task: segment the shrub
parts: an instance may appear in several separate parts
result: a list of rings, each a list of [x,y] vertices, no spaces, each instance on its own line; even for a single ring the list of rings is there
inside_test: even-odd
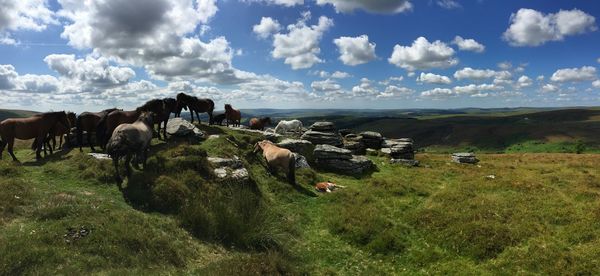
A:
[[[167,176],[162,175],[156,179],[152,188],[153,199],[154,207],[158,210],[164,212],[178,212],[186,203],[191,192],[186,185]]]

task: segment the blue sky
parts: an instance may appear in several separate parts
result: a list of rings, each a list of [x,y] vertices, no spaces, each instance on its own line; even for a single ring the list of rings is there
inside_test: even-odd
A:
[[[600,82],[597,71],[600,61],[600,38],[597,19],[600,14],[600,2],[585,0],[572,1],[410,0],[225,0],[111,0],[82,2],[74,0],[9,0],[0,15],[0,107],[40,110],[93,110],[113,106],[132,108],[151,98],[173,96],[179,92],[213,98],[220,106],[226,102],[244,108],[432,108],[600,105]]]

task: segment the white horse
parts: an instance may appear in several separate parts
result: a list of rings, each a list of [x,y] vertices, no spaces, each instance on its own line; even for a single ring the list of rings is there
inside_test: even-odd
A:
[[[281,120],[277,125],[275,129],[275,133],[281,134],[289,131],[300,132],[302,131],[303,125],[301,121],[299,120],[291,120],[289,121]]]
[[[131,124],[122,124],[115,128],[109,141],[106,148],[107,152],[112,158],[115,168],[115,177],[120,190],[121,188],[122,179],[120,176],[118,168],[118,162],[121,157],[125,156],[125,164],[128,179],[131,175],[130,163],[134,154],[136,157],[133,163],[137,169],[141,160],[143,167],[145,170],[148,149],[153,136],[153,112],[143,112],[135,122]]]

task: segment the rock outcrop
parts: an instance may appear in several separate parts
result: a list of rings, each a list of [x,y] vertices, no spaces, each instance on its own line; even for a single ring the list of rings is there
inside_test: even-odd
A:
[[[308,128],[313,131],[324,132],[334,132],[336,131],[334,123],[330,122],[323,121],[317,122],[316,122]]]
[[[390,163],[396,164],[400,164],[408,166],[419,166],[419,161],[415,160],[415,151],[413,145],[412,139],[406,138],[402,138],[400,139],[387,139],[383,141],[381,151],[391,157]]]
[[[382,135],[380,133],[371,131],[368,131],[360,133],[360,136],[362,136],[362,141],[367,148],[380,149],[384,140]]]
[[[167,126],[167,133],[170,135],[180,137],[188,137],[192,136],[196,138],[203,139],[205,138],[206,134],[204,133],[190,122],[182,118],[173,118],[168,121]]]
[[[249,174],[241,161],[238,157],[230,158],[208,157],[208,161],[214,168],[213,172],[218,179],[222,181],[230,181],[244,183],[249,180]]]
[[[478,163],[479,161],[476,157],[474,153],[453,153],[451,156],[453,162],[459,163],[463,163],[474,164]]]
[[[296,153],[294,154],[296,165],[295,167],[298,169],[299,168],[310,168],[310,166],[307,160],[303,155]]]
[[[276,144],[280,147],[285,148],[293,152],[298,153],[305,156],[310,155],[312,155],[313,149],[314,151],[314,146],[311,142],[307,140],[295,139],[290,139],[288,138]]]
[[[316,165],[324,169],[330,170],[346,174],[361,174],[373,168],[374,164],[369,159],[364,156],[354,156],[350,150],[336,147],[329,145],[317,145],[314,150],[314,154]]]
[[[343,146],[343,141],[341,135],[335,132],[326,132],[309,130],[302,135],[301,139],[309,141],[313,144],[318,145],[322,144],[334,146]]]

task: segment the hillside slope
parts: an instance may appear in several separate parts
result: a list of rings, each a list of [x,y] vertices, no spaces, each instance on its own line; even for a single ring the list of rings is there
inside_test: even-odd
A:
[[[261,137],[220,127],[201,126],[204,131],[221,136],[195,145],[186,140],[154,141],[148,170],[136,171],[123,192],[119,192],[112,180],[112,168],[109,161],[98,161],[77,151],[63,152],[37,163],[28,149],[20,149],[17,154],[25,163],[18,165],[6,160],[0,161],[0,268],[1,275],[32,274],[198,274],[202,275],[327,274],[514,274],[518,273],[565,274],[596,274],[600,271],[595,261],[600,257],[600,216],[600,173],[596,170],[600,155],[588,154],[480,154],[480,166],[450,164],[448,155],[418,154],[422,167],[410,168],[388,164],[385,157],[369,156],[378,166],[378,171],[357,178],[309,169],[298,170],[298,189],[286,184],[283,175],[272,175],[265,169],[264,160],[252,152],[252,145]],[[239,156],[249,171],[251,182],[247,185],[217,182],[211,175],[205,156],[232,157]],[[348,187],[333,193],[314,196],[311,185],[322,180],[332,181]]]
[[[39,112],[32,111],[20,110],[0,109],[0,121],[1,121],[8,118],[12,118],[29,117]]]

